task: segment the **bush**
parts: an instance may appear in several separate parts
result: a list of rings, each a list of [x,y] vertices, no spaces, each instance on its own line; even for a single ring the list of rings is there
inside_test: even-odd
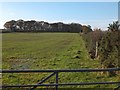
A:
[[[101,38],[102,40],[103,32],[99,29],[95,29],[95,30],[86,34],[83,34],[82,36],[85,42],[85,45],[89,53],[91,58],[94,59],[96,57],[96,53],[98,53],[97,50],[98,45],[99,46]]]
[[[115,31],[117,32],[109,32],[105,33],[100,43],[99,50],[99,55],[101,64],[102,64],[107,68],[119,67],[118,63],[118,59],[119,57],[118,52],[120,48],[120,44],[119,46],[120,42],[119,36],[120,32],[120,31]]]
[[[91,58],[93,59],[96,58],[96,51],[97,53],[98,60],[99,60],[102,67],[103,68],[116,68],[120,67],[119,60],[120,60],[119,58],[120,54],[119,56],[120,44],[120,33],[119,29],[118,31],[112,31],[114,32],[108,31],[101,31],[96,30],[89,33],[85,34],[82,35],[82,36],[85,42],[85,45],[89,53]],[[96,43],[96,41],[98,43],[98,47]],[[114,73],[112,72],[111,72],[112,74]]]

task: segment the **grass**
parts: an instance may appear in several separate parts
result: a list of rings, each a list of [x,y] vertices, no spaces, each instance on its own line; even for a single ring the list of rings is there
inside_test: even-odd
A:
[[[92,60],[90,59],[84,44],[84,42],[78,33],[6,33],[2,35],[2,41],[3,39],[2,47],[3,51],[2,52],[2,60],[3,58],[2,67],[4,69],[10,69],[14,70],[23,69],[49,69],[72,69],[91,68],[98,68],[99,64],[100,63],[96,60]],[[99,75],[99,73],[59,73],[59,81],[60,83],[77,82],[87,82],[106,81],[117,81],[119,77],[118,76],[114,77],[110,77],[103,75]],[[3,74],[3,84],[12,84],[10,85],[19,84],[35,84],[37,83],[46,76],[48,76],[48,74],[46,73],[39,73],[31,74],[29,73],[25,74],[21,73],[23,74]],[[93,85],[91,86],[77,86],[80,87],[96,88],[99,87],[115,87],[115,85]],[[56,79],[54,77],[49,80],[45,83],[54,83],[54,79]]]

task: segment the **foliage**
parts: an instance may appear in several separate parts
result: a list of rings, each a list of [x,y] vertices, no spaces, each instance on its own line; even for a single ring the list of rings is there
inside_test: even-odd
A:
[[[100,43],[99,51],[100,61],[102,65],[103,63],[104,67],[108,68],[119,67],[120,67],[119,62],[119,57],[120,43],[120,28],[119,30],[120,26],[120,25],[118,21],[114,21],[116,22],[113,22],[113,24],[109,24],[108,30],[109,31],[105,33]]]
[[[113,22],[113,24],[109,24],[108,30],[113,32],[114,31],[118,31],[120,28],[119,29],[120,25],[118,21],[114,21],[116,22]]]
[[[120,33],[119,26],[120,26],[118,22],[118,21],[114,22],[112,23],[114,24],[109,24],[109,28],[108,26],[109,30],[107,31],[102,31],[99,29],[95,29],[94,31],[87,34],[84,34],[82,35],[84,40],[86,44],[87,49],[91,56],[91,58],[95,58],[96,46],[95,42],[98,42],[98,58],[102,67],[104,66],[104,68],[109,68],[120,67],[119,62],[119,56],[118,54],[120,53],[118,53],[120,49]]]
[[[100,42],[100,41],[103,35],[103,31],[102,33],[101,29],[95,29],[95,30],[86,34],[83,34],[82,36],[85,42],[85,45],[92,59],[93,58],[94,60],[95,57],[96,47],[96,43],[97,41],[99,46]]]
[[[100,43],[99,50],[100,61],[102,65],[103,64],[105,67],[109,68],[116,67],[118,67],[118,60],[119,56],[118,58],[119,55],[118,54],[120,46],[120,41],[119,37],[120,31],[115,31],[117,32],[109,32],[105,33]]]
[[[86,34],[92,31],[91,26],[89,24],[88,26],[84,25],[82,27],[82,31],[81,32],[85,34]]]
[[[90,25],[86,26],[82,26],[81,24],[77,23],[66,24],[61,22],[54,23],[50,23],[42,21],[37,21],[33,20],[29,21],[19,20],[16,21],[12,20],[7,22],[4,24],[4,26],[5,28],[13,32],[67,32],[78,33],[80,32],[87,33],[91,31],[92,31],[91,27]]]

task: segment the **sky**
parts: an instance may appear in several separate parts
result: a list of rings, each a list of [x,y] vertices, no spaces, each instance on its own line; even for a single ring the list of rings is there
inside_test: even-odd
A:
[[[6,21],[15,20],[23,19],[24,20],[29,20],[44,21],[51,22],[49,23],[55,22],[72,23],[79,23],[83,25],[91,25],[93,29],[94,28],[100,28],[104,30],[106,30],[108,26],[108,24],[113,22],[114,21],[118,20],[118,3],[116,2],[1,2],[0,5],[0,16],[1,20],[0,21],[0,28],[3,28],[3,26]]]

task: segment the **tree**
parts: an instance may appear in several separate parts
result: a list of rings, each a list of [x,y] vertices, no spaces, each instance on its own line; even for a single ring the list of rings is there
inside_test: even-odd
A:
[[[70,32],[81,32],[82,30],[82,25],[78,23],[71,23],[70,26]]]
[[[4,25],[5,29],[7,29],[11,31],[15,31],[15,29],[16,21],[14,20],[13,20],[6,22]]]
[[[18,19],[16,23],[19,28],[17,31],[23,31],[24,29],[24,20],[20,19],[19,20]]]
[[[120,25],[118,21],[116,21],[111,24],[109,24],[108,29],[108,31],[118,31],[120,29]]]
[[[84,25],[82,27],[82,31],[85,35],[86,34],[92,31],[91,26],[89,24],[88,26]]]

